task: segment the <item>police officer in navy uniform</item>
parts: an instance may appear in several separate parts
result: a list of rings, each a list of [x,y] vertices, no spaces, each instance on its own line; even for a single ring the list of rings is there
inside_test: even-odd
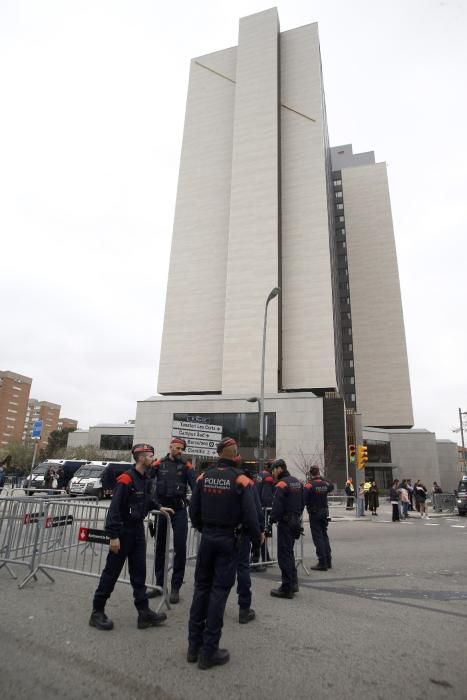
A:
[[[137,627],[141,629],[159,625],[166,620],[166,614],[153,612],[149,607],[145,584],[146,576],[146,541],[143,521],[149,510],[159,507],[152,499],[150,483],[147,473],[151,467],[154,457],[154,448],[147,444],[137,444],[131,450],[136,463],[127,471],[118,477],[106,519],[105,529],[110,539],[110,549],[93,602],[93,610],[89,621],[90,625],[100,630],[111,630],[114,624],[105,613],[105,605],[112,592],[127,559],[135,606],[138,611]],[[169,509],[159,508],[168,512]]]
[[[173,533],[174,553],[174,560],[171,584],[170,603],[175,604],[179,603],[179,591],[183,583],[186,563],[186,546],[188,530],[187,499],[189,485],[192,492],[196,482],[195,473],[191,462],[182,458],[182,454],[186,447],[186,443],[183,438],[175,437],[171,440],[169,454],[153,463],[153,477],[155,481],[155,499],[163,506],[173,510],[171,521]],[[156,585],[162,588],[164,584],[164,566],[167,526],[166,518],[159,520],[157,532],[155,566]],[[153,589],[148,597],[154,597],[161,594],[161,590]]]
[[[265,469],[258,473],[256,480],[255,487],[259,497],[264,516],[264,523],[266,536],[271,533],[270,514],[270,510],[272,506],[274,491],[274,480],[271,471],[273,460],[267,462]],[[267,538],[261,547],[261,557],[263,562],[271,561],[270,560],[267,544]],[[263,571],[267,569],[265,565],[260,567],[255,567],[255,571]]]
[[[249,531],[243,526],[239,539],[239,545],[237,571],[237,590],[239,610],[239,624],[245,624],[250,622],[256,618],[255,612],[251,607],[252,597],[250,567],[250,557],[252,550],[252,544]],[[261,533],[264,533],[264,515],[251,471],[244,464],[240,468],[242,473],[248,478],[260,526]],[[253,555],[256,551],[258,555],[252,557],[254,561],[259,559],[260,546],[253,547]],[[267,568],[255,566],[254,571],[263,571]]]
[[[261,544],[262,536],[249,479],[237,469],[237,444],[233,438],[224,438],[217,446],[219,459],[214,466],[199,476],[190,504],[190,516],[193,526],[202,533],[195,571],[195,587],[189,620],[187,661],[198,662],[198,667],[204,670],[227,663],[230,657],[228,650],[219,648],[224,612],[228,596],[235,581],[238,561],[238,526],[244,527],[248,532],[253,544]]]
[[[334,487],[332,483],[321,477],[319,467],[313,466],[310,470],[310,478],[309,482],[305,484],[304,489],[305,505],[308,512],[311,532],[316,551],[318,562],[316,566],[310,568],[314,570],[326,571],[332,567],[331,549],[328,536],[328,494],[332,492]]]
[[[282,576],[282,582],[280,588],[271,590],[271,596],[292,599],[299,589],[294,553],[294,544],[301,534],[301,518],[304,506],[303,497],[303,488],[301,483],[287,471],[287,465],[283,459],[277,459],[272,464],[272,473],[275,483],[275,488],[271,516],[271,522],[277,522],[277,542],[278,562]]]

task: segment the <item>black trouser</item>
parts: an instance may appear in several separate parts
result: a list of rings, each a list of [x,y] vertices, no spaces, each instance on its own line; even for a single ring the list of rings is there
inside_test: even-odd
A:
[[[364,493],[365,511],[367,511],[369,506],[369,494],[366,490]]]
[[[297,572],[295,561],[294,552],[295,536],[292,532],[291,528],[287,523],[279,522],[277,526],[277,543],[278,563],[281,570],[282,580],[281,589],[286,592],[291,592],[298,583]]]
[[[331,549],[327,532],[328,528],[328,509],[315,512],[310,512],[309,515],[311,534],[316,550],[317,557],[321,566],[327,566],[331,564]]]
[[[392,506],[392,520],[393,522],[398,521],[400,521],[400,517],[399,504],[395,503],[393,503]]]
[[[171,518],[173,536],[174,558],[171,585],[173,589],[180,589],[184,579],[186,560],[186,546],[188,530],[188,524],[187,509],[184,507],[175,511]],[[167,531],[167,520],[165,516],[159,516],[156,545],[155,570],[156,584],[163,587],[164,581],[164,573],[165,551]]]
[[[352,496],[348,496],[347,499],[346,505],[346,509],[353,509],[354,497]]]
[[[250,559],[251,541],[248,536],[242,536],[238,549],[237,578],[237,590],[239,607],[243,609],[249,609],[251,605],[252,596],[251,591]]]
[[[142,522],[132,525],[126,526],[120,536],[120,550],[117,555],[109,551],[104,569],[94,596],[93,605],[93,610],[104,610],[106,603],[112,592],[127,559],[131,585],[133,589],[134,603],[138,610],[144,610],[148,608],[148,602],[145,583],[146,575],[146,545],[144,527]]]
[[[204,527],[202,535],[196,564],[194,593],[190,611],[188,639],[190,648],[201,649],[206,656],[211,656],[218,648],[223,626],[223,620],[226,603],[237,573],[238,556],[237,543],[233,531],[214,527],[208,528]]]

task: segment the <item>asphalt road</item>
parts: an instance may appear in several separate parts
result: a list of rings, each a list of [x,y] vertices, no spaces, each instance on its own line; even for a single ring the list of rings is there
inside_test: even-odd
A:
[[[246,626],[238,624],[236,597],[232,592],[227,607],[222,644],[231,650],[231,664],[205,672],[185,662],[187,617],[192,587],[193,566],[188,567],[181,603],[172,610],[165,628],[138,630],[129,587],[119,584],[106,610],[115,622],[115,630],[105,634],[87,626],[95,579],[57,573],[54,585],[43,576],[20,591],[5,569],[0,569],[0,696],[5,700],[26,696],[31,699],[65,698],[75,700],[102,696],[119,699],[211,699],[277,698],[350,700],[356,698],[384,700],[400,696],[406,700],[466,700],[467,680],[464,637],[467,624],[467,520],[453,516],[391,524],[387,506],[376,519],[337,520],[330,525],[334,567],[330,572],[300,573],[301,592],[292,601],[271,599],[269,591],[278,579],[278,569],[254,576],[254,601],[258,619]],[[310,535],[306,534],[306,564],[314,563]]]

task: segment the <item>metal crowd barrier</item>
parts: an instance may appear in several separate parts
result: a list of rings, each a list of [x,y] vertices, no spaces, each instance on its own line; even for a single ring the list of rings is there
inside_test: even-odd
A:
[[[453,512],[457,509],[456,502],[456,497],[454,494],[444,493],[432,493],[432,507],[435,512]]]
[[[277,525],[270,522],[270,518],[271,508],[263,508],[265,526],[267,534],[265,544],[262,549],[262,554],[266,554],[266,559],[263,561],[261,556],[259,561],[251,562],[250,566],[253,570],[258,567],[263,566],[273,566],[278,564],[277,551]],[[305,565],[304,560],[304,534],[303,532],[295,542],[294,549],[295,562],[297,567],[301,566],[306,574],[310,576],[310,572]]]
[[[107,513],[107,505],[98,505],[96,497],[64,498],[0,498],[0,569],[4,566],[13,578],[17,578],[12,565],[27,566],[28,572],[19,585],[20,589],[41,573],[54,582],[51,572],[56,571],[99,578],[106,563],[109,541],[105,531],[105,520]],[[157,587],[155,583],[154,561],[156,537],[152,540],[148,535],[149,522],[148,518],[145,522],[147,573],[146,585],[150,588],[159,588],[162,594],[157,611],[165,604],[170,609],[168,585],[170,550],[170,537],[166,537],[164,588]],[[161,517],[166,518],[170,522],[170,516],[155,510],[151,515],[155,518],[156,531]],[[127,561],[118,582],[130,583]]]

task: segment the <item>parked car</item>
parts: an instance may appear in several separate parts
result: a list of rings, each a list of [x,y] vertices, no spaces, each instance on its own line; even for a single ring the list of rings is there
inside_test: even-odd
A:
[[[467,512],[467,475],[465,475],[459,483],[457,491],[457,504],[458,512],[460,516],[465,516]]]
[[[129,462],[93,461],[82,466],[74,475],[69,484],[69,492],[71,496],[86,495],[91,495],[96,496],[101,499],[111,496],[114,483],[119,475],[129,469],[131,465]],[[104,475],[104,484],[102,478],[105,472],[107,480]]]

